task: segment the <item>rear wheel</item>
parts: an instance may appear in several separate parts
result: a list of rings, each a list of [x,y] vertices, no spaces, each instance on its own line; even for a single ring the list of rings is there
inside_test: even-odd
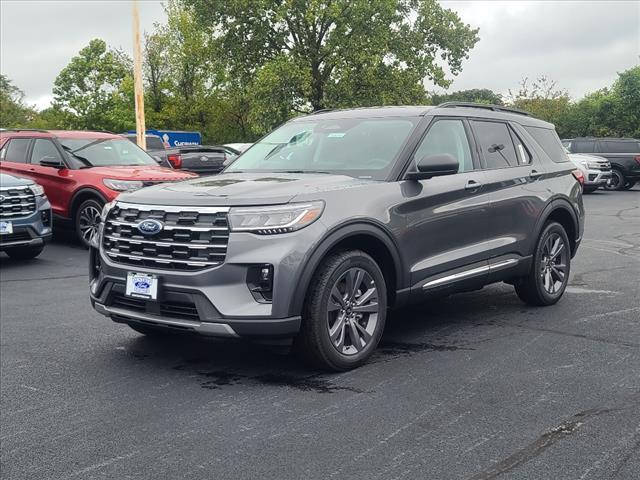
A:
[[[540,236],[537,243],[530,272],[527,276],[520,279],[515,285],[516,292],[522,301],[530,305],[543,306],[555,304],[562,296],[566,288],[570,273],[570,263],[571,259],[570,244],[564,228],[557,221],[547,224]]]
[[[102,201],[95,199],[89,199],[82,202],[78,208],[75,215],[75,228],[77,237],[85,248],[89,248],[91,238],[97,234],[100,221],[101,212],[104,204]]]
[[[612,169],[612,176],[609,182],[605,185],[605,189],[610,190],[622,190],[626,184],[626,180],[624,176],[620,170],[616,169]]]
[[[294,347],[308,362],[317,367],[337,371],[350,369],[361,365],[369,358],[379,342],[383,332],[386,316],[386,286],[382,272],[374,260],[363,251],[351,250],[333,254],[323,262],[313,280],[306,297],[301,331],[295,342]]]
[[[38,256],[43,250],[45,246],[38,246],[36,247],[21,247],[13,248],[6,250],[7,255],[12,258],[26,260],[32,259]]]

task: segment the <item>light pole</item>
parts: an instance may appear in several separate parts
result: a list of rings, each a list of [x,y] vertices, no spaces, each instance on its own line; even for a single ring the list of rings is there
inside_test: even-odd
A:
[[[134,81],[135,103],[136,131],[136,135],[137,145],[144,150],[146,150],[146,131],[144,105],[144,94],[142,72],[142,61],[140,41],[139,18],[139,13],[137,0],[132,0],[133,34]]]

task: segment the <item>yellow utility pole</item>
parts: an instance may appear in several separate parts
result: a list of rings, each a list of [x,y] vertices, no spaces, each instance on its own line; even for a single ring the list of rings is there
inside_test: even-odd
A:
[[[133,18],[133,40],[134,74],[135,107],[136,125],[136,134],[138,146],[146,151],[146,131],[144,105],[144,95],[142,73],[142,61],[140,41],[139,18],[139,13],[137,0],[132,0]]]

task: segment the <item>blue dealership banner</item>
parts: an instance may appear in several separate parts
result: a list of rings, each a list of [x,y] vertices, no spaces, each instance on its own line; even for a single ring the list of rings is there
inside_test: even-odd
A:
[[[201,136],[200,132],[178,131],[147,129],[145,133],[159,136],[163,141],[167,148],[171,148],[189,145],[201,145]],[[136,133],[135,130],[131,130],[127,133]]]

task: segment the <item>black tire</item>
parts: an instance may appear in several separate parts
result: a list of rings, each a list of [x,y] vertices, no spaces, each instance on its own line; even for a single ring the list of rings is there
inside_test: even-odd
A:
[[[634,179],[634,181],[630,180],[627,180],[627,182],[623,188],[625,190],[629,190],[633,188],[635,186],[636,182]]]
[[[28,260],[35,258],[40,255],[44,248],[44,245],[34,247],[19,247],[13,248],[6,250],[8,256],[15,259]]]
[[[616,168],[612,168],[612,177],[609,182],[604,185],[606,190],[618,191],[623,189],[627,181],[624,176],[622,172]]]
[[[550,222],[544,228],[537,242],[530,271],[527,275],[515,283],[515,290],[520,299],[527,304],[535,306],[546,306],[555,304],[562,296],[569,281],[571,256],[569,239],[562,225],[556,222]],[[555,259],[549,253],[548,248],[549,242],[554,243],[556,239],[560,239],[562,246]],[[547,266],[551,264],[555,265],[557,273],[560,269],[564,275],[561,280],[558,273],[553,274],[553,269],[547,274]],[[546,287],[548,278],[553,282],[552,292]]]
[[[351,250],[334,253],[323,261],[311,282],[305,298],[301,331],[294,341],[294,350],[313,366],[324,370],[342,371],[355,368],[365,363],[377,346],[383,333],[386,318],[387,300],[386,285],[382,271],[373,259],[363,251]],[[337,344],[332,341],[330,329],[343,332],[335,336]],[[349,281],[355,288],[347,289]],[[352,341],[354,337],[358,338],[357,343]],[[350,295],[350,290],[356,293]],[[337,292],[340,296],[331,294]]]
[[[590,194],[594,192],[598,189],[598,186],[583,186],[583,193],[586,194]]]
[[[146,325],[138,324],[128,324],[129,327],[139,333],[149,336],[166,336],[172,333],[169,328],[163,327],[155,327]]]
[[[74,217],[74,223],[76,235],[78,239],[85,248],[90,247],[90,233],[97,231],[97,226],[96,221],[99,222],[99,217],[104,205],[102,201],[95,198],[91,198],[82,202],[76,210]],[[95,216],[95,212],[97,212],[97,219]]]

